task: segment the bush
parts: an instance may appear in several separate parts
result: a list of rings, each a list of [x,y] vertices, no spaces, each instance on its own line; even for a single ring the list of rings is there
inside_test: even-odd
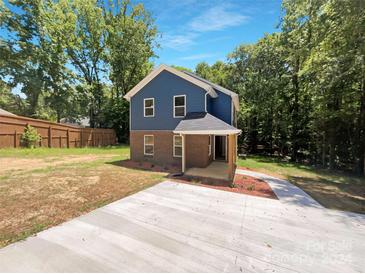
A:
[[[23,145],[29,148],[33,148],[38,146],[40,141],[41,141],[41,135],[39,134],[38,133],[36,129],[29,125],[28,124],[25,128],[24,132],[21,137],[21,141]]]

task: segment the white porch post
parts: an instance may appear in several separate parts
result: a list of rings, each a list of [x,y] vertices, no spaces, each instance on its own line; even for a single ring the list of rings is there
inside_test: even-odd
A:
[[[185,150],[185,134],[181,134],[182,138],[182,171],[184,174],[185,170],[185,163],[186,159]]]

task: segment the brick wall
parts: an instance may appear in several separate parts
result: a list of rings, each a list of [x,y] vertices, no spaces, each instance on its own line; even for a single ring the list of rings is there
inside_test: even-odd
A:
[[[172,166],[176,167],[181,168],[181,157],[173,157],[173,135],[174,135],[172,131],[130,131],[130,147],[131,159],[134,161],[145,161],[154,163],[161,166]],[[154,135],[154,155],[150,156],[144,155],[144,135]]]
[[[130,134],[131,160],[140,162],[145,161],[155,163],[156,165],[167,166],[173,166],[181,168],[181,157],[173,157],[173,131],[131,131]],[[185,145],[186,143],[186,168],[195,167],[207,167],[213,159],[213,151],[214,147],[212,142],[212,152],[210,156],[208,154],[209,135],[186,135]],[[144,135],[154,135],[154,155],[152,156],[144,155]]]
[[[208,151],[209,153],[209,135],[187,135],[186,138],[186,166],[187,168],[194,167],[198,167],[203,168],[208,166],[211,161],[212,161],[213,153],[209,156]],[[213,143],[212,145],[212,151],[213,149]]]

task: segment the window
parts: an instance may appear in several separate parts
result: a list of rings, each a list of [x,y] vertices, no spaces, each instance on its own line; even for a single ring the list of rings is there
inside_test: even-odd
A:
[[[154,155],[154,136],[152,135],[144,135],[144,155]]]
[[[173,102],[174,108],[174,118],[181,118],[185,116],[186,114],[186,95],[177,95],[179,96],[174,96]]]
[[[182,157],[182,137],[178,135],[174,135],[173,144],[173,156],[176,157]]]
[[[144,117],[154,117],[154,98],[147,98],[145,99],[144,100]]]
[[[212,137],[213,136],[209,135],[208,148],[208,155],[210,156],[211,155],[212,147]]]

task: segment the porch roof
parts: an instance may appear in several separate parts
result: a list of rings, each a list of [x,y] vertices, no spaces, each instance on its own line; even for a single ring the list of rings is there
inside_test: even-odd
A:
[[[238,134],[242,131],[230,125],[208,113],[204,112],[191,112],[186,114],[185,118],[178,124],[173,132],[176,134],[201,134],[199,135],[208,134],[220,134],[224,135],[233,134]]]

